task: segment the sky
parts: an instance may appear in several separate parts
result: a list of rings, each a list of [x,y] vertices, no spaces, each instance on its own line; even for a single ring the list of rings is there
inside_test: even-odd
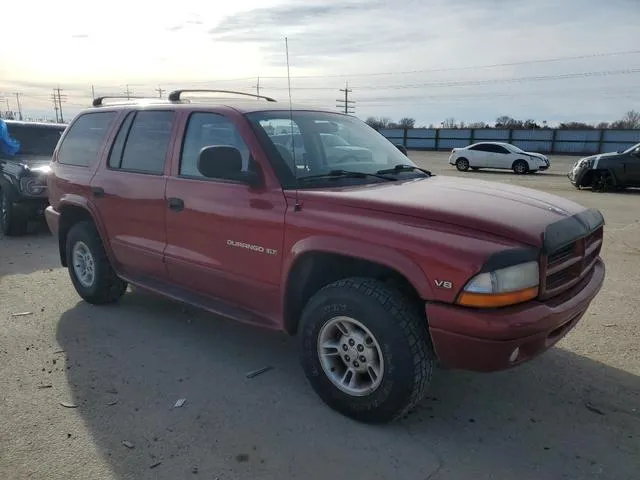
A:
[[[93,89],[94,95],[121,94],[128,88],[132,95],[158,96],[178,87],[217,88],[255,92],[259,77],[260,93],[288,102],[285,35],[288,39],[293,102],[334,109],[348,81],[357,117],[382,116],[395,120],[405,116],[415,118],[418,125],[438,125],[445,119],[492,122],[501,115],[547,122],[574,121],[596,122],[617,120],[632,108],[640,111],[640,0],[402,0],[236,0],[227,3],[208,0],[183,0],[174,3],[122,0],[83,2],[72,0],[32,0],[3,4],[3,38],[7,39],[0,51],[0,107],[17,110],[16,91],[25,115],[54,118],[52,88],[62,88],[65,121],[90,104]]]

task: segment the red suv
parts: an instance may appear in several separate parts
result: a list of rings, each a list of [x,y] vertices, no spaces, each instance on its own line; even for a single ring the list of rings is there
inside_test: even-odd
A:
[[[337,113],[281,105],[263,97],[249,101],[212,102],[185,90],[172,92],[168,100],[109,102],[100,99],[73,120],[55,150],[49,182],[50,207],[46,211],[47,222],[59,240],[60,257],[79,295],[90,304],[117,302],[130,283],[229,318],[298,335],[302,367],[313,388],[332,409],[365,422],[386,422],[405,414],[422,399],[436,365],[476,371],[498,371],[525,362],[549,348],[576,325],[601,287],[606,273],[600,254],[604,221],[600,212],[543,192],[496,183],[435,176],[413,164],[402,151],[357,118]]]

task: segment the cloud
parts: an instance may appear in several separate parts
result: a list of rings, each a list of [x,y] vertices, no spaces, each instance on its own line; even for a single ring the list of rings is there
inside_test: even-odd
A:
[[[177,24],[179,25],[175,25],[167,27],[166,30],[170,32],[176,32],[181,30],[185,28],[185,25],[183,24]]]
[[[85,33],[80,33],[78,34],[73,34],[72,33],[71,38],[76,39],[85,39],[89,38],[89,34]]]

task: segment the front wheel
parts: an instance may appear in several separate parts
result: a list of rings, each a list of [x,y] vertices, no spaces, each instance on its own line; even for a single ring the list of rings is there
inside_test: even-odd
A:
[[[465,158],[462,157],[457,159],[455,164],[458,171],[466,171],[468,170],[470,166],[469,161]]]
[[[412,304],[402,297],[400,293],[373,279],[350,278],[336,282],[324,288],[314,295],[303,311],[300,328],[300,357],[306,376],[316,392],[328,406],[344,415],[359,421],[371,423],[386,423],[406,414],[421,400],[429,383],[436,360],[426,328],[426,320]]]
[[[0,189],[0,234],[7,236],[17,236],[24,235],[28,229],[28,218],[15,209],[7,191]]]
[[[524,160],[517,160],[513,163],[512,167],[513,171],[517,174],[525,174],[529,172],[529,167],[528,163]]]

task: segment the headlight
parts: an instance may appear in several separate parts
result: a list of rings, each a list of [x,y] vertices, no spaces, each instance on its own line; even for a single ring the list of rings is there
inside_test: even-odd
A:
[[[476,275],[466,285],[458,298],[458,303],[463,306],[483,308],[492,308],[512,305],[533,299],[538,296],[539,282],[539,267],[536,261],[528,262]]]
[[[578,167],[581,168],[592,168],[595,162],[595,159],[593,158],[588,158],[586,159],[581,159],[578,163]]]
[[[31,196],[39,196],[43,194],[47,188],[46,181],[46,177],[28,177],[20,179],[20,183],[21,189],[24,194]]]

